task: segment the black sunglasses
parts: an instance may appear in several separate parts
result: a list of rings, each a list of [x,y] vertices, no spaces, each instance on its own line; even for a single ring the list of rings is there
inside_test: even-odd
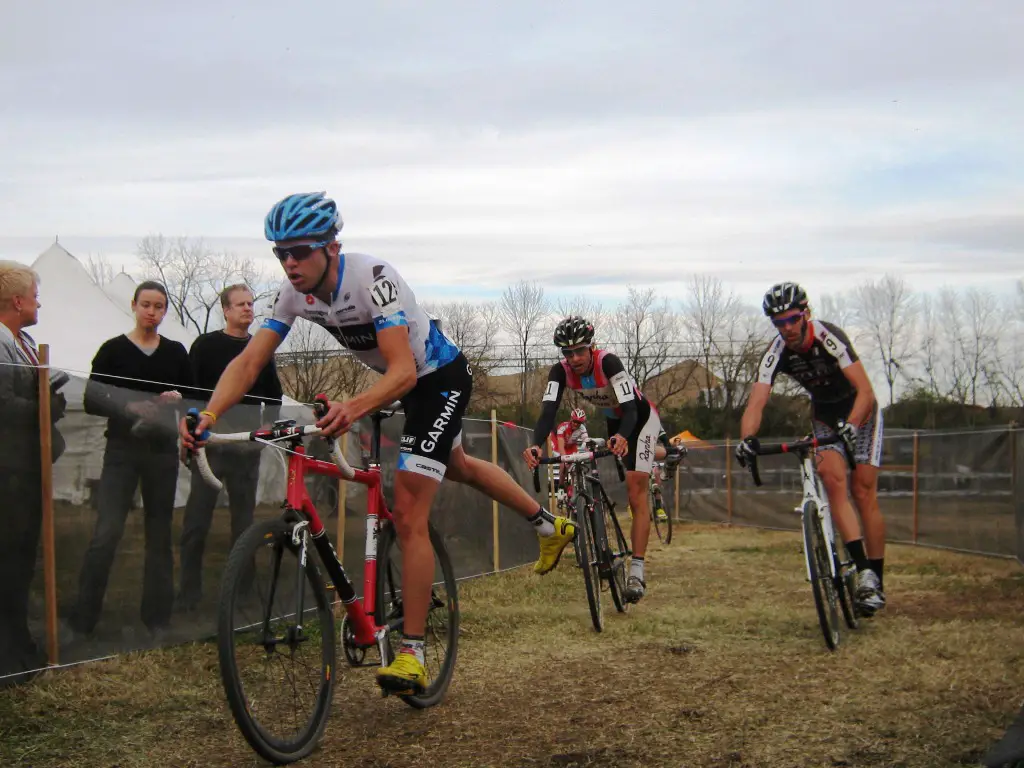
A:
[[[284,262],[291,256],[295,261],[302,261],[309,258],[316,251],[330,244],[334,240],[329,240],[321,242],[288,246],[274,246],[272,250],[279,261]]]
[[[582,356],[584,352],[590,349],[589,345],[575,348],[562,348],[561,352],[564,357],[568,359],[578,355]]]
[[[800,321],[804,317],[804,313],[802,312],[787,318],[775,319],[777,318],[772,318],[771,323],[777,328],[787,327]]]

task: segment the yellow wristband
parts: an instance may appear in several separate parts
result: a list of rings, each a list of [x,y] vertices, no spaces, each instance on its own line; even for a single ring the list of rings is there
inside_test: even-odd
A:
[[[199,412],[201,416],[207,416],[211,418],[211,423],[216,423],[218,416],[214,412],[207,410],[203,410]]]

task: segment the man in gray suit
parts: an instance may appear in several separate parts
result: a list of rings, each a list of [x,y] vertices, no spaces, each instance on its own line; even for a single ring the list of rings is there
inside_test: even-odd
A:
[[[46,659],[29,631],[28,622],[29,591],[35,568],[41,529],[42,510],[39,423],[38,356],[36,344],[24,329],[38,322],[38,277],[32,269],[18,262],[0,261],[0,421],[6,436],[0,443],[0,497],[4,502],[0,507],[0,570],[0,687],[24,681],[33,676],[31,671],[46,666]],[[64,415],[65,403],[63,395],[51,393],[51,417],[54,423]],[[64,450],[64,441],[55,427],[51,427],[52,459],[56,460]]]

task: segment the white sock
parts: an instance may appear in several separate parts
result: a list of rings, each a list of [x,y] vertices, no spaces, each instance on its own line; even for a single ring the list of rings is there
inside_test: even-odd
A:
[[[644,576],[644,561],[643,557],[637,557],[635,556],[631,559],[629,576],[631,577],[635,576],[642,581],[645,581]]]
[[[425,654],[424,656],[425,641],[423,637],[412,637],[404,635],[403,636],[399,653],[413,653],[421,664],[425,664]]]
[[[541,507],[536,514],[526,519],[535,527],[535,529],[538,535],[542,537],[549,537],[555,533],[554,518],[548,511]]]

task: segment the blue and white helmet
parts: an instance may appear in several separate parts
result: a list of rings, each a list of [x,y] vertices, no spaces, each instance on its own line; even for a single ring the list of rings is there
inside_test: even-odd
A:
[[[265,218],[265,236],[267,240],[279,242],[307,238],[333,238],[342,227],[343,222],[334,199],[326,197],[325,191],[314,193],[298,193],[287,196],[273,206]]]

